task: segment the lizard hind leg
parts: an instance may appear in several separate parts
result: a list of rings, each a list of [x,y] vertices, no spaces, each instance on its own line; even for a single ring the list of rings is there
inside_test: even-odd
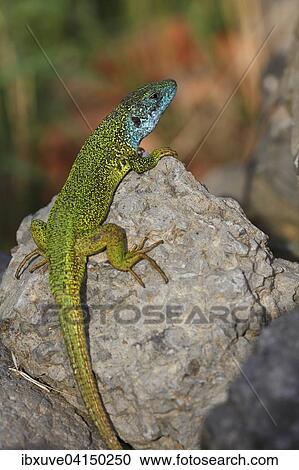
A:
[[[46,253],[46,222],[43,221],[39,219],[33,219],[31,223],[31,231],[32,237],[37,246],[42,253]]]
[[[169,281],[166,275],[156,262],[156,261],[146,254],[164,242],[160,240],[144,248],[146,242],[149,240],[146,236],[139,244],[133,246],[131,250],[127,250],[127,240],[125,230],[119,226],[115,224],[108,223],[103,225],[100,230],[97,236],[82,240],[78,240],[76,248],[77,253],[81,253],[87,256],[94,254],[106,248],[110,264],[118,270],[122,271],[126,271],[130,273],[142,287],[144,287],[144,283],[138,274],[133,271],[133,266],[143,260],[148,261],[152,267],[154,269],[158,272],[166,283]]]
[[[24,267],[29,266],[31,260],[41,255],[44,259],[32,266],[29,270],[30,274],[47,263],[46,254],[45,256],[46,248],[46,224],[44,221],[37,219],[33,219],[31,225],[31,231],[32,237],[35,242],[37,247],[24,257],[17,269],[15,275],[18,280]]]

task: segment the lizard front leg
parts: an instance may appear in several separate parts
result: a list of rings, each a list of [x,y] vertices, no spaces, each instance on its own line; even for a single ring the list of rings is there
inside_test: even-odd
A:
[[[170,148],[166,147],[153,150],[151,153],[146,153],[140,146],[135,155],[129,158],[130,168],[134,171],[140,174],[145,172],[153,168],[157,165],[161,158],[168,156],[172,156],[177,158],[177,153]]]
[[[164,242],[160,240],[144,248],[145,243],[148,240],[146,236],[139,244],[133,246],[131,250],[127,250],[127,239],[125,230],[116,224],[104,224],[97,235],[89,238],[77,239],[76,252],[85,256],[89,256],[104,250],[106,248],[108,259],[112,266],[121,271],[127,271],[137,280],[142,287],[145,287],[142,280],[133,269],[134,265],[143,260],[147,260],[155,270],[157,270],[165,282],[166,284],[168,282],[168,278],[164,272],[155,261],[147,253]]]

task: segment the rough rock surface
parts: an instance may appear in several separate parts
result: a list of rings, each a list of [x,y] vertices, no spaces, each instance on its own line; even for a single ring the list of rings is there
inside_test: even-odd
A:
[[[129,274],[115,271],[105,260],[105,253],[89,258],[85,300],[88,306],[87,325],[93,366],[105,404],[117,431],[124,441],[137,448],[196,448],[199,444],[199,435],[194,430],[200,430],[204,417],[210,408],[225,399],[228,386],[251,350],[252,340],[269,320],[294,307],[299,281],[299,264],[274,260],[267,246],[267,237],[249,222],[236,201],[214,197],[187,172],[182,164],[169,157],[161,161],[155,169],[143,175],[130,174],[119,187],[108,220],[119,224],[127,230],[130,246],[148,235],[151,242],[163,238],[165,242],[151,254],[168,274],[171,281],[166,285],[147,263],[141,263],[135,268],[145,281],[146,288],[142,289]],[[59,329],[55,306],[49,292],[47,272],[24,273],[20,281],[14,279],[13,274],[22,257],[34,247],[28,229],[32,215],[23,220],[18,233],[18,247],[2,282],[0,316],[3,320],[2,335],[5,345],[14,351],[22,367],[31,375],[63,391],[66,398],[82,409],[82,403],[76,390]],[[46,219],[49,207],[39,211],[35,216]]]
[[[10,260],[10,256],[5,253],[1,252],[0,253],[0,283],[2,278],[2,277],[5,270],[8,265]]]
[[[93,434],[85,419],[80,416],[72,406],[56,393],[47,393],[18,375],[15,371],[10,370],[13,366],[11,356],[6,348],[0,342],[0,449],[77,449],[82,447],[88,449],[105,448],[95,431]]]
[[[11,355],[0,340],[0,449],[77,449],[82,447],[88,449],[98,449],[104,446],[97,434],[92,432],[93,426],[89,427],[85,418],[79,415],[74,407],[69,404],[60,396],[56,393],[47,393],[20,376],[17,372],[12,370],[14,367]],[[0,281],[11,257],[5,253],[0,252]]]
[[[298,366],[299,348],[299,311],[280,318],[264,330],[257,342],[254,352],[243,367],[243,374],[235,380],[230,388],[228,399],[226,403],[218,406],[210,412],[206,420],[202,437],[203,447],[209,449],[298,449],[299,443],[299,370]],[[249,380],[253,389],[248,386],[247,380]]]

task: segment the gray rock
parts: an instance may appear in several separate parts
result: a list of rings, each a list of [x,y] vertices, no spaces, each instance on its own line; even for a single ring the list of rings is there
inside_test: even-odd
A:
[[[198,448],[199,435],[193,431],[201,428],[205,416],[210,408],[225,399],[228,386],[251,351],[251,344],[263,325],[295,305],[295,298],[299,283],[299,264],[275,260],[267,247],[267,237],[247,220],[238,203],[230,199],[217,198],[211,194],[176,160],[168,158],[161,161],[157,168],[143,175],[130,174],[119,187],[108,220],[119,224],[127,230],[129,247],[148,235],[151,242],[162,238],[166,242],[151,254],[165,270],[170,279],[166,286],[147,263],[141,263],[135,268],[145,281],[146,288],[142,289],[129,274],[115,271],[105,260],[105,253],[89,258],[87,274],[86,302],[88,306],[87,324],[93,366],[104,402],[116,429],[122,439],[137,448]],[[0,317],[8,325],[2,336],[6,346],[14,351],[22,367],[31,375],[61,390],[66,398],[82,411],[84,407],[76,390],[59,329],[55,306],[49,292],[47,272],[24,273],[18,282],[14,277],[14,273],[23,256],[34,247],[28,229],[32,216],[28,216],[22,223],[17,235],[19,245],[2,281]],[[47,218],[48,207],[39,211],[34,217]]]
[[[298,366],[299,348],[299,311],[280,318],[262,332],[254,351],[242,369],[243,375],[239,375],[230,388],[227,402],[216,407],[209,414],[206,420],[202,437],[203,447],[207,449],[298,449],[299,443],[299,370]]]
[[[4,272],[8,265],[11,258],[8,254],[1,252],[0,253],[0,284]]]
[[[0,449],[74,449],[83,448],[87,449],[104,448],[96,433],[92,433],[93,428],[88,425],[86,420],[77,413],[75,408],[70,405],[60,396],[55,392],[48,393],[18,375],[15,371],[11,370],[14,366],[8,350],[0,343]]]

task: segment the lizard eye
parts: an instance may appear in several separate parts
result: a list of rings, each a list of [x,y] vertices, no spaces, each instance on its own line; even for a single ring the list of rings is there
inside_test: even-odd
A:
[[[154,93],[149,97],[152,99],[158,99],[159,96],[158,93]]]
[[[136,116],[132,116],[132,118],[131,118],[136,127],[140,127],[141,123],[141,122],[140,118]]]

